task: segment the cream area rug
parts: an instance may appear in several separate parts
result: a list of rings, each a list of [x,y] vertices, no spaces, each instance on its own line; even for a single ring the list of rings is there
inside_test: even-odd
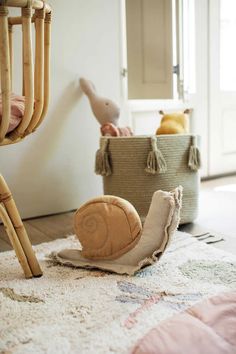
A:
[[[35,248],[44,272],[44,277],[31,280],[24,279],[13,252],[0,253],[0,353],[9,354],[13,353],[24,354],[51,353],[49,354],[83,353],[128,353],[137,342],[141,338],[151,329],[156,326],[163,320],[185,309],[211,295],[236,289],[236,256],[229,254],[198,241],[188,234],[176,232],[173,241],[159,262],[140,271],[133,277],[117,275],[95,270],[86,270],[58,265],[51,253],[68,247],[77,248],[78,242],[74,236],[39,245]]]

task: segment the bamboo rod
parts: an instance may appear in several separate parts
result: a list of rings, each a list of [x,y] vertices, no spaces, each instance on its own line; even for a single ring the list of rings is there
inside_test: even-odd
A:
[[[23,62],[21,63],[23,63],[22,68],[22,96],[25,96],[25,66],[24,64],[25,58],[24,49],[25,51],[24,44],[24,39],[23,26],[23,22],[22,25],[22,58]]]
[[[22,25],[22,17],[20,16],[16,17],[8,17],[8,24],[13,26],[14,25]],[[35,15],[33,15],[31,19],[32,24],[34,21],[35,23]]]
[[[23,140],[24,138],[25,137],[19,138],[18,138],[15,140],[13,140],[15,141],[11,140],[7,135],[1,143],[0,141],[0,146],[11,145],[19,142]]]
[[[43,110],[44,100],[44,14],[41,10],[37,12],[35,23],[36,36],[35,45],[35,78],[34,82],[35,96],[35,102],[33,115],[30,122],[28,128],[26,129],[25,136],[31,133],[33,129],[37,124],[41,116]]]
[[[8,186],[3,177],[0,174],[0,193],[1,199],[12,223],[26,257],[32,273],[36,277],[41,276],[42,272],[34,252],[26,231],[23,224],[17,208]]]
[[[9,46],[10,62],[10,91],[12,91],[13,74],[13,29],[11,24],[10,26],[8,22],[8,28],[9,42]]]
[[[42,122],[48,110],[50,94],[50,57],[51,37],[51,14],[46,14],[45,21],[44,45],[44,104],[42,113],[40,118],[36,126],[34,128],[33,126],[33,131],[38,128],[38,127]]]
[[[16,233],[8,214],[2,204],[0,204],[0,218],[2,221],[5,227],[6,232],[9,238],[13,248],[15,251],[16,255],[23,270],[26,278],[32,278],[33,276],[26,257],[22,247]]]
[[[2,98],[2,87],[1,80],[2,82],[1,75],[1,70],[2,72],[1,65],[2,65],[1,62],[1,52],[0,55],[0,94]],[[1,122],[0,124],[0,131],[1,129]],[[1,42],[0,40],[0,44],[1,46]],[[0,140],[0,144],[1,146],[1,142]]]
[[[23,89],[25,97],[25,110],[24,115],[21,122],[17,128],[9,134],[10,139],[15,140],[19,137],[22,137],[32,118],[34,106],[34,90],[33,67],[33,57],[32,46],[31,23],[31,13],[30,9],[22,9],[22,15],[23,21],[22,25],[23,45]]]
[[[2,103],[2,118],[0,126],[0,143],[4,139],[7,132],[9,126],[10,116],[10,62],[9,47],[8,24],[7,18],[8,12],[8,8],[0,6],[0,55],[1,77]]]
[[[28,6],[28,0],[0,0],[0,5],[2,5],[10,7],[19,7],[24,8]],[[46,13],[50,13],[51,12],[51,8],[50,5],[45,3],[41,0],[31,0],[32,6],[33,9],[38,10],[43,9],[45,6],[45,11]]]

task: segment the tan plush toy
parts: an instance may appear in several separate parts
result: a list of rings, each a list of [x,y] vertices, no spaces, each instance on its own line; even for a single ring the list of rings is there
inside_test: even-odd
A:
[[[86,79],[82,78],[80,80],[80,85],[82,90],[87,96],[90,102],[91,108],[96,118],[101,125],[101,126],[108,122],[113,124],[117,127],[120,111],[120,110],[117,104],[109,99],[104,97],[99,96],[96,92],[96,90],[94,84],[90,81]]]
[[[122,128],[118,127],[118,122],[120,113],[120,109],[116,103],[109,99],[98,95],[95,88],[94,84],[90,81],[84,78],[80,78],[80,85],[82,90],[88,98],[94,115],[97,120],[101,126],[101,131],[102,135],[111,136],[128,136],[133,135],[130,128],[126,127]]]
[[[131,203],[121,198],[109,195],[96,198],[86,203],[76,212],[74,220],[75,227],[75,231],[83,250],[77,249],[69,249],[60,251],[56,256],[57,260],[61,263],[67,265],[72,265],[76,267],[93,268],[97,268],[114,272],[121,274],[127,274],[132,275],[143,267],[152,264],[157,261],[164,252],[178,226],[182,201],[182,187],[180,186],[169,192],[159,190],[154,193],[147,217],[143,226],[137,212]]]
[[[185,134],[189,132],[189,116],[191,112],[191,110],[187,109],[183,112],[179,112],[166,114],[162,111],[158,112],[163,116],[161,120],[161,124],[159,128],[157,129],[156,134],[156,135],[167,134]]]

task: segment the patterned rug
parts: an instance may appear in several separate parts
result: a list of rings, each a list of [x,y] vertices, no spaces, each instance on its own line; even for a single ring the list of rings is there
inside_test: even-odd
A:
[[[229,254],[198,241],[188,234],[177,232],[173,241],[159,262],[140,271],[134,277],[122,276],[94,270],[86,270],[67,267],[58,265],[50,253],[69,247],[78,248],[78,243],[73,236],[40,245],[35,247],[44,272],[44,277],[31,280],[24,279],[13,252],[0,253],[0,353],[9,354],[13,353],[22,354],[55,353],[59,354],[72,353],[103,353],[128,353],[140,338],[161,321],[187,308],[206,297],[222,292],[236,289],[236,256]]]

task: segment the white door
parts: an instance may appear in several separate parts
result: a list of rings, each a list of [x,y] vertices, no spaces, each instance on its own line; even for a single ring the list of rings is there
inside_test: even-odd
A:
[[[126,0],[126,25],[127,47],[128,90],[128,99],[167,99],[173,98],[173,63],[172,34],[172,0]]]
[[[227,173],[236,171],[236,43],[236,0],[210,0],[209,5],[209,98],[209,175],[214,175]]]

